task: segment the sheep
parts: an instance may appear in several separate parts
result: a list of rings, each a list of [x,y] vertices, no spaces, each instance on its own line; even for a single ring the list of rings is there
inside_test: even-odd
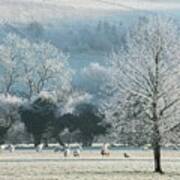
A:
[[[125,158],[129,158],[130,156],[126,153],[123,154]]]
[[[69,148],[65,148],[64,151],[64,157],[68,157],[71,153],[70,149]]]
[[[15,151],[15,146],[11,144],[9,144],[7,148],[9,151],[10,153],[11,151],[11,153]]]
[[[80,149],[76,149],[74,150],[73,151],[73,156],[75,157],[79,157],[80,155]]]
[[[15,151],[15,146],[11,144],[7,145],[1,145],[0,147],[0,151],[5,150],[7,150],[12,153],[13,152]]]
[[[75,157],[79,157],[81,152],[82,148],[79,144],[73,151],[73,156]]]
[[[7,145],[1,145],[0,148],[0,152],[2,152],[2,151],[7,149]]]
[[[101,155],[104,156],[110,156],[110,153],[108,149],[108,144],[104,143],[101,149]]]
[[[42,150],[44,146],[44,144],[39,144],[36,148],[36,152],[42,152]]]

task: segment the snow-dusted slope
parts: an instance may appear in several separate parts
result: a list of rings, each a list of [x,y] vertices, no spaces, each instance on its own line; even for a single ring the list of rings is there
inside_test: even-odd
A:
[[[91,18],[96,17],[98,14],[99,16],[104,15],[110,11],[117,9],[125,10],[127,8],[116,8],[116,6],[107,4],[97,0],[63,0],[1,0],[0,3],[0,19],[1,21],[10,22],[18,22],[27,23],[27,22],[35,20],[39,22],[50,21],[64,21],[70,19],[74,18],[73,19],[84,17],[83,18],[91,16]]]
[[[72,19],[89,17],[94,18],[98,16],[104,16],[107,14],[112,13],[113,10],[117,12],[121,11],[154,10],[180,10],[180,2],[177,0],[119,0],[0,0],[0,20],[7,22],[21,22],[25,23],[34,20],[42,22],[43,21],[66,20],[70,18]]]

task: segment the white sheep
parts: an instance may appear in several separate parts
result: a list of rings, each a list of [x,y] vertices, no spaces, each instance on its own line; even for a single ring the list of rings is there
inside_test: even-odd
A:
[[[79,144],[78,147],[76,147],[73,151],[73,156],[75,157],[79,157],[81,152],[82,148]]]
[[[8,146],[6,145],[1,145],[0,147],[0,151],[6,150]]]
[[[9,144],[7,148],[10,153],[11,151],[11,153],[15,151],[15,146],[11,144]]]
[[[101,155],[104,156],[110,156],[110,153],[108,149],[108,144],[104,143],[101,149]]]
[[[73,152],[73,156],[75,157],[79,157],[80,155],[80,149],[74,149]]]
[[[44,146],[44,144],[39,144],[36,148],[36,152],[42,152],[42,150]]]

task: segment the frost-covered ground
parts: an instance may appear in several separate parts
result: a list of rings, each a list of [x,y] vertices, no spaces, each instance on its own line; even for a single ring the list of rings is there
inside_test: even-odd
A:
[[[41,153],[37,153],[32,150],[19,150],[13,153],[3,152],[0,155],[0,179],[3,180],[76,180],[74,179],[83,180],[125,180],[135,180],[133,179],[142,180],[180,180],[180,158],[180,151],[167,151],[163,152],[163,167],[166,172],[166,175],[157,175],[152,172],[153,164],[151,151],[126,151],[132,156],[128,159],[124,159],[122,155],[124,151],[120,151],[112,152],[110,157],[103,158],[99,156],[99,151],[89,151],[83,152],[81,158],[74,158],[70,157],[65,159],[60,153],[55,153],[49,150]]]

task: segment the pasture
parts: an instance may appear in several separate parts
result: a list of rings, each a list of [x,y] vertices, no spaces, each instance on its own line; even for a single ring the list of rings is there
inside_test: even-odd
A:
[[[52,149],[43,150],[40,154],[33,149],[19,149],[12,153],[3,150],[0,154],[0,180],[77,180],[75,179],[82,180],[135,180],[180,180],[180,151],[171,150],[167,150],[163,151],[163,159],[162,164],[165,171],[165,175],[159,175],[152,172],[153,168],[152,150],[125,150],[130,156],[130,158],[126,158],[123,156],[124,150],[112,150],[110,157],[101,157],[99,150],[95,150],[87,149],[82,152],[80,157],[73,157],[72,155],[66,158],[64,157],[62,152],[55,153]]]

